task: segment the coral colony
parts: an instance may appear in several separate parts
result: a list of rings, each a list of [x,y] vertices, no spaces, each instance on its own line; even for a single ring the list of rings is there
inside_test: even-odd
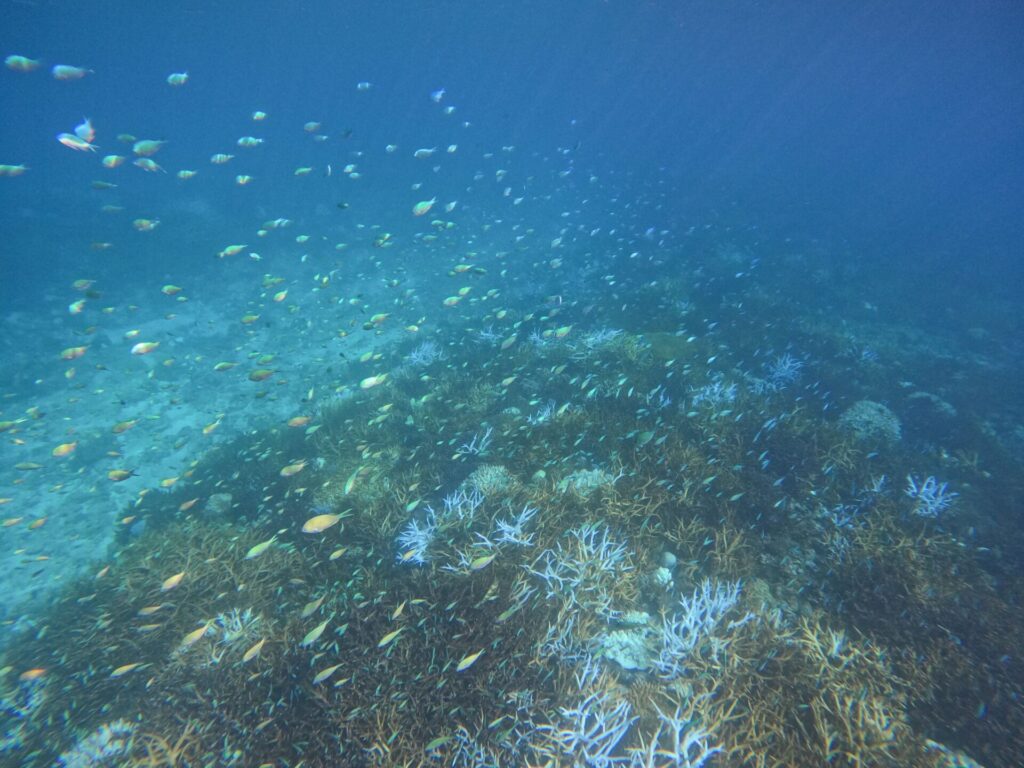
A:
[[[397,373],[344,397],[326,398],[297,431],[271,425],[219,443],[197,462],[187,481],[140,497],[131,514],[146,525],[123,532],[113,556],[67,589],[53,614],[37,618],[4,653],[2,761],[23,766],[186,768],[197,766],[578,766],[639,768],[761,766],[939,766],[971,763],[961,749],[1002,766],[1024,754],[1024,719],[1012,653],[1002,639],[1024,629],[1024,618],[999,602],[969,549],[952,533],[972,502],[965,483],[960,496],[932,474],[920,479],[921,452],[904,450],[900,420],[888,406],[852,397],[834,412],[816,355],[758,353],[748,370],[706,363],[729,352],[720,338],[705,345],[688,333],[648,334],[598,328],[559,334],[540,322],[508,344],[509,332],[476,333],[482,344],[422,343],[384,358]],[[975,631],[986,611],[998,618],[999,633]],[[885,478],[907,477],[903,494]]]

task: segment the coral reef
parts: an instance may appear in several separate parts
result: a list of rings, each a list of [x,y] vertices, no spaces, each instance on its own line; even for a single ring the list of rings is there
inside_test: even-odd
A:
[[[93,576],[68,584],[60,602],[5,651],[3,759],[25,766],[92,765],[108,758],[129,766],[626,765],[644,767],[940,766],[957,750],[990,768],[1014,765],[1024,748],[1018,639],[1024,632],[1021,576],[966,531],[985,477],[966,457],[904,450],[896,416],[858,391],[836,425],[829,393],[804,372],[829,360],[809,330],[790,354],[783,345],[733,351],[716,337],[596,329],[565,342],[569,321],[538,313],[500,356],[494,350],[511,332],[478,344],[420,349],[389,364],[431,370],[430,376],[397,375],[370,389],[323,402],[313,431],[259,429],[211,449],[178,485],[141,496],[131,509],[145,529],[122,533]],[[699,313],[653,285],[647,295],[689,319]],[[736,313],[737,339],[751,330]],[[884,478],[909,477],[906,492]]]

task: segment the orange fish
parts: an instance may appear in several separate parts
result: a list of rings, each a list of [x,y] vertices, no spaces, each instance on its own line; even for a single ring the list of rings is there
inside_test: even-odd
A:
[[[304,460],[302,461],[287,465],[280,470],[280,477],[291,477],[302,471],[305,467],[307,462]]]
[[[132,419],[119,422],[113,426],[112,431],[115,434],[121,434],[132,428],[138,423],[138,419]]]
[[[77,447],[77,441],[64,443],[57,446],[52,450],[51,455],[55,457],[64,457],[73,453]]]
[[[88,347],[86,346],[77,346],[64,349],[61,353],[60,358],[66,360],[73,360],[82,357],[85,353]]]
[[[112,469],[107,474],[108,479],[114,482],[121,482],[135,475],[133,471],[121,469]]]
[[[35,668],[24,671],[19,677],[19,680],[26,682],[40,679],[46,674],[47,670],[43,668]]]
[[[169,591],[177,587],[181,582],[186,572],[183,571],[169,577],[162,582],[161,591]]]
[[[49,517],[42,517],[35,520],[27,526],[30,530],[34,530],[42,527],[47,521]]]
[[[199,500],[198,496],[197,498],[185,501],[179,507],[179,511],[183,512],[187,511],[193,507]]]
[[[297,416],[293,417],[286,422],[289,427],[302,427],[307,425],[311,421],[311,417],[307,416]]]

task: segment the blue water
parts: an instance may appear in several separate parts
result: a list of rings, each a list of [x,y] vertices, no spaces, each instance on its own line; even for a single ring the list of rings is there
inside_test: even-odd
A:
[[[5,51],[97,70],[80,82],[55,82],[44,69],[27,75],[5,71],[1,86],[6,119],[0,129],[5,162],[30,164],[34,172],[4,186],[4,301],[39,300],[53,272],[98,262],[84,247],[118,230],[98,222],[88,180],[116,176],[122,196],[145,195],[138,203],[157,212],[199,201],[230,221],[251,208],[308,195],[311,201],[330,197],[330,186],[297,191],[283,175],[295,164],[318,165],[360,149],[378,158],[383,144],[428,146],[457,140],[466,156],[513,143],[536,166],[557,147],[577,147],[580,162],[640,183],[667,184],[669,209],[657,225],[697,223],[711,211],[775,231],[800,231],[853,245],[861,258],[902,256],[909,266],[1020,276],[1014,256],[1021,232],[1016,209],[1022,193],[1021,52],[1015,41],[1024,19],[1015,3],[846,3],[810,8],[804,3],[487,3],[397,4],[385,13],[371,3],[305,3],[296,10],[188,3],[146,9],[114,2],[97,9],[86,4],[8,3],[1,33]],[[117,132],[170,140],[159,159],[170,168],[198,165],[205,172],[189,186],[124,170],[104,175],[90,157],[76,156],[53,140],[85,116],[93,117],[104,152],[114,151]],[[245,170],[262,180],[257,194],[237,194],[202,161],[248,133],[264,135],[268,143],[245,159]],[[24,231],[43,227],[66,236],[26,247],[38,256],[17,258]],[[322,120],[331,142],[311,147],[298,129],[306,120]],[[427,97],[442,86],[459,113],[444,121]],[[396,181],[368,172],[364,192],[374,197]],[[147,259],[121,254],[103,256],[136,270],[153,268]],[[188,86],[174,90],[163,82],[168,73],[188,70]],[[246,118],[256,108],[271,114],[265,125],[253,126]],[[354,91],[362,79],[375,84],[368,94]],[[452,127],[462,119],[474,123],[469,133]],[[335,138],[345,128],[353,133],[346,142]]]
[[[891,462],[887,501],[904,507],[899,530],[921,533],[903,475],[949,483],[959,501],[926,532],[978,555],[966,584],[993,586],[983,649],[964,641],[994,691],[966,688],[954,715],[912,714],[920,733],[965,749],[1005,765],[1021,722],[1019,647],[987,641],[1023,624],[1019,607],[1020,503],[1024,495],[1024,329],[1021,322],[1024,226],[1024,5],[1017,2],[596,2],[430,2],[72,3],[21,1],[0,7],[0,56],[23,55],[41,62],[32,72],[0,68],[0,163],[28,169],[0,178],[0,514],[0,565],[4,643],[38,629],[60,590],[166,520],[152,498],[187,501],[186,476],[212,448],[275,436],[288,418],[334,408],[371,376],[399,377],[419,341],[435,341],[472,380],[496,377],[534,389],[480,417],[485,424],[563,404],[590,407],[615,388],[571,371],[559,385],[560,347],[545,346],[558,328],[589,362],[602,332],[625,331],[656,350],[659,374],[686,360],[685,372],[649,391],[644,407],[671,394],[672,416],[586,449],[610,471],[620,455],[606,447],[686,432],[701,399],[732,384],[761,397],[775,369],[791,408],[831,428],[860,399],[890,405],[904,424],[898,449],[861,452],[855,481],[824,470],[786,502],[812,520],[822,506],[863,505],[872,462]],[[819,603],[854,635],[873,631],[856,594],[836,590]],[[501,339],[524,345],[531,335],[537,367],[502,370]],[[93,146],[76,152],[56,140],[88,118],[96,129]],[[463,423],[422,441],[417,456],[470,439]],[[163,140],[153,173],[133,166],[135,139]],[[436,371],[395,395],[396,412],[431,389]],[[764,509],[743,521],[767,540],[773,512]],[[58,63],[87,68],[83,78],[60,82],[50,73]],[[276,529],[252,518],[238,525],[267,540]],[[769,398],[751,410],[766,424],[780,412]],[[943,615],[929,615],[923,639],[946,632]],[[215,471],[206,466],[194,482],[205,500]],[[266,384],[245,378],[257,365],[274,371]],[[888,624],[877,642],[905,650]],[[965,725],[964,711],[985,712],[990,699],[1003,705]],[[153,354],[130,354],[137,342],[160,343]],[[782,359],[797,366],[790,380],[774,368]],[[126,158],[118,168],[102,167],[108,154]],[[934,702],[957,698],[937,683]],[[185,71],[188,82],[175,88],[166,78]],[[69,457],[53,455],[56,446],[73,442]],[[950,603],[970,604],[971,586]],[[751,442],[744,463],[763,450]]]

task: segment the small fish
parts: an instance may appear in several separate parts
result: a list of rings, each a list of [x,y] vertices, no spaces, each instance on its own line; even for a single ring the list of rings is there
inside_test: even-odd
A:
[[[259,655],[267,639],[263,638],[251,647],[243,654],[242,663],[246,663]]]
[[[134,471],[122,469],[115,469],[108,471],[107,478],[113,482],[122,482],[135,475]]]
[[[456,672],[460,672],[464,671],[473,665],[477,660],[485,651],[485,649],[481,649],[481,650],[463,657],[456,666]]]
[[[403,629],[404,628],[400,628],[384,635],[378,643],[378,648],[383,648],[389,645],[396,639]]]
[[[169,577],[162,582],[161,591],[164,592],[174,589],[180,584],[186,572],[183,571]]]
[[[60,133],[57,137],[58,141],[65,146],[78,151],[89,151],[96,152],[97,146],[88,142],[74,134],[68,133]]]
[[[78,445],[77,441],[66,443],[64,443],[57,446],[51,451],[51,455],[55,457],[64,457],[73,453]]]
[[[497,557],[497,552],[493,552],[490,554],[478,557],[471,561],[469,567],[471,571],[476,571],[481,570],[489,565]]]
[[[282,468],[279,473],[280,476],[286,478],[299,474],[306,466],[307,462],[304,460],[287,465]]]
[[[200,640],[206,633],[209,629],[212,623],[208,622],[202,626],[186,635],[180,643],[180,648],[186,648],[190,647]]]
[[[120,677],[143,665],[143,662],[134,662],[117,667],[112,672],[110,676],[112,678]]]
[[[188,72],[183,72],[179,73],[172,73],[166,78],[166,82],[173,87],[179,87],[187,83],[189,79],[189,75]]]
[[[361,466],[354,470],[347,479],[344,485],[343,490],[344,495],[349,495],[352,491],[359,476],[365,468]]]
[[[406,605],[408,601],[402,601],[395,609],[391,615],[391,620],[393,621],[400,617],[403,612]]]
[[[303,525],[301,530],[305,533],[320,533],[330,528],[340,521],[342,515],[334,514],[321,514],[308,519]]]
[[[389,375],[385,373],[364,378],[359,382],[360,389],[366,390],[377,386],[383,383]]]
[[[300,647],[310,647],[323,634],[330,620],[331,619],[327,619],[315,627],[306,634],[300,643]]]
[[[160,342],[140,342],[131,347],[131,354],[138,356],[149,354],[154,351],[160,346]]]
[[[142,157],[135,160],[133,164],[145,171],[150,172],[166,172],[162,167],[150,158],[146,157]]]
[[[94,72],[93,70],[75,66],[58,64],[51,68],[51,74],[55,79],[65,81],[78,80],[84,78],[86,75]]]
[[[37,680],[46,675],[47,671],[45,668],[34,668],[22,672],[19,676],[20,681],[25,682]]]
[[[244,559],[250,560],[260,556],[262,554],[276,541],[277,537],[275,534],[270,539],[255,545],[249,549]]]
[[[300,614],[300,618],[307,618],[311,615],[321,606],[327,596],[325,595],[317,599],[306,604],[303,608]]]
[[[162,140],[155,140],[143,139],[135,142],[132,147],[132,150],[135,155],[141,157],[150,157],[156,154],[167,142]]]
[[[295,428],[302,427],[306,426],[311,420],[311,416],[298,416],[290,418],[287,422],[287,426]]]
[[[427,214],[433,207],[436,202],[436,198],[431,198],[433,199],[418,202],[414,205],[412,211],[413,215],[418,217]]]
[[[326,668],[317,674],[313,679],[313,684],[316,685],[322,683],[334,673],[341,665],[340,663]]]
[[[20,55],[10,55],[5,58],[5,64],[10,70],[21,72],[29,72],[35,70],[41,65],[41,61],[33,59]]]
[[[89,118],[83,118],[83,122],[75,128],[74,132],[77,137],[88,143],[92,143],[95,138],[95,130]]]

